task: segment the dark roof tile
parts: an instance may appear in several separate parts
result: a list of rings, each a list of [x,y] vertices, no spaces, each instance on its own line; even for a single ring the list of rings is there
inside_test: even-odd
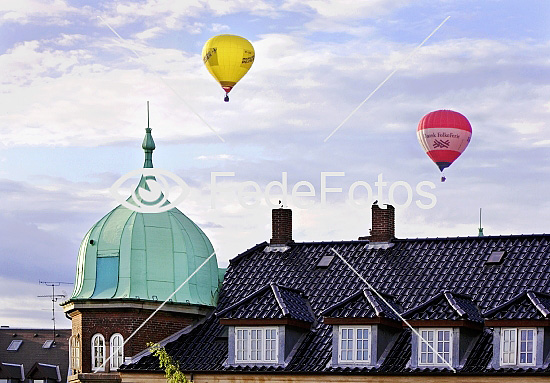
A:
[[[225,275],[217,309],[219,313],[254,295],[260,287],[271,283],[303,291],[315,318],[321,318],[321,313],[350,297],[350,292],[362,291],[365,287],[363,282],[358,278],[336,257],[325,270],[316,266],[322,255],[333,255],[332,248],[339,252],[376,290],[395,296],[405,310],[410,311],[434,299],[434,293],[447,290],[451,299],[441,296],[420,314],[424,318],[459,319],[468,318],[479,322],[479,312],[489,313],[520,294],[537,290],[536,297],[540,307],[550,308],[550,283],[550,235],[504,236],[413,239],[395,239],[393,247],[386,249],[367,249],[364,241],[293,243],[286,252],[264,252],[265,244],[259,244],[233,259]],[[226,338],[218,338],[224,329],[213,314],[200,325],[167,346],[170,354],[176,356],[185,371],[218,371],[223,370],[248,371],[259,370],[258,366],[224,367],[228,350]],[[288,365],[275,369],[291,372],[329,372],[332,343],[332,327],[317,320],[302,339]],[[371,374],[378,373],[389,374],[413,373],[449,374],[448,370],[411,370],[406,367],[410,357],[410,331],[404,330],[379,368],[361,372]],[[492,332],[484,330],[462,369],[466,373],[501,374],[527,374],[530,370],[493,370],[486,368],[492,352]],[[123,369],[132,370],[154,370],[159,368],[155,358],[149,356]],[[506,255],[498,265],[486,265],[487,256],[493,251],[506,251]],[[532,315],[533,311],[517,308],[520,317]],[[361,307],[350,307],[350,314],[359,312]],[[292,301],[295,297],[291,292],[287,300]],[[266,299],[266,308],[273,309]],[[531,369],[534,373],[545,372]],[[461,295],[468,294],[470,299]]]

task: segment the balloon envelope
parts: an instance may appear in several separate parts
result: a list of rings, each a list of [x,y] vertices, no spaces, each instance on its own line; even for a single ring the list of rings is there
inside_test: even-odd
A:
[[[227,94],[236,84],[248,71],[254,62],[255,54],[252,44],[246,39],[242,37],[233,35],[220,35],[210,38],[205,44],[202,51],[203,61],[206,67],[211,74],[220,84]]]
[[[469,144],[472,133],[472,129],[470,124],[466,117],[457,112],[449,110],[439,110],[427,114],[420,120],[417,130],[417,136],[420,143],[428,155],[439,168],[441,171],[452,164],[462,153]]]

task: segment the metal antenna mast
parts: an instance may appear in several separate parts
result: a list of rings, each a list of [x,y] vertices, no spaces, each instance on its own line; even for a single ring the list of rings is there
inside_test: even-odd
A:
[[[51,282],[39,281],[39,284],[41,284],[52,287],[52,293],[49,295],[40,295],[37,297],[46,298],[50,298],[52,302],[52,310],[53,332],[53,343],[55,343],[56,328],[55,321],[55,301],[56,303],[59,298],[64,298],[66,294],[56,294],[55,291],[55,287],[57,287],[61,285],[72,285],[72,283],[62,282]]]
[[[479,213],[479,223],[478,236],[480,237],[484,236],[482,224],[482,208],[480,208]]]

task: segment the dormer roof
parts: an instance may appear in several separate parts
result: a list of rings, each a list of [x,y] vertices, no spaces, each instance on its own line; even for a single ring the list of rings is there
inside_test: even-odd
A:
[[[402,308],[395,302],[395,298],[391,295],[380,293],[377,294],[369,289],[362,289],[323,311],[321,315],[327,318],[385,318],[396,321],[400,321],[400,319],[394,311],[401,312]]]
[[[455,293],[449,291],[445,291],[436,295],[427,301],[403,313],[404,318],[410,320],[424,320],[428,321],[441,320],[451,321],[466,320],[478,323],[483,323],[483,319],[476,305],[469,296]]]
[[[539,320],[550,319],[550,295],[530,290],[519,294],[503,304],[485,313],[484,316],[487,320]]]
[[[228,319],[293,319],[299,321],[310,323],[314,322],[314,317],[309,304],[302,291],[272,283],[270,283],[260,289],[216,314],[219,318]]]

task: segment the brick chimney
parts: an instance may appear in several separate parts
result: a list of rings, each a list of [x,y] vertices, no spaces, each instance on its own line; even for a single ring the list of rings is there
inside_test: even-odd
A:
[[[292,210],[284,208],[272,209],[272,237],[270,241],[270,245],[284,245],[292,241]]]
[[[395,238],[395,208],[391,205],[385,205],[387,208],[382,208],[376,204],[372,204],[372,228],[370,232],[370,237],[366,238],[373,242],[388,242]]]

